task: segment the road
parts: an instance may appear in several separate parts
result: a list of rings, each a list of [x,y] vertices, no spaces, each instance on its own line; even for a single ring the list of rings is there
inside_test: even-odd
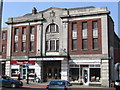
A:
[[[22,87],[20,88],[3,88],[0,90],[47,90],[44,88],[40,88],[28,87]],[[73,88],[70,90],[117,90],[114,88]]]

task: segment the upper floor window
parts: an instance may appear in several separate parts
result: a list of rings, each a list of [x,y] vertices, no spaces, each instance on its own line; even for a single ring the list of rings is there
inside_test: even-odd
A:
[[[34,26],[31,26],[30,29],[30,34],[34,34],[35,29]]]
[[[26,42],[22,42],[22,52],[25,52],[26,50]]]
[[[2,40],[5,40],[6,38],[6,33],[4,31],[2,34]]]
[[[93,38],[93,48],[94,50],[98,50],[98,38]]]
[[[18,52],[18,42],[15,42],[14,45],[14,52]]]
[[[75,22],[73,23],[72,24],[72,31],[77,31],[77,23]]]
[[[58,27],[56,24],[53,23],[47,26],[47,32],[59,32]]]
[[[5,53],[5,46],[2,46],[2,53]]]
[[[26,33],[26,27],[23,27],[22,30],[22,35],[25,35]]]
[[[33,52],[34,52],[34,42],[32,40],[30,43],[30,51]]]
[[[98,29],[98,22],[97,21],[93,21],[92,24],[92,29]]]
[[[59,40],[48,40],[50,41],[46,41],[46,51],[59,51]]]
[[[85,29],[87,29],[87,22],[82,22],[82,30]]]
[[[77,50],[77,39],[72,39],[72,50]]]
[[[17,28],[15,28],[14,33],[14,35],[18,36],[18,33],[19,29]]]
[[[82,48],[83,50],[87,50],[88,48],[87,39],[82,39]]]

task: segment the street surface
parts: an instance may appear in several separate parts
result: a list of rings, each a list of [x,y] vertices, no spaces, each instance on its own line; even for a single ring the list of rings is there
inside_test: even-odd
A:
[[[44,88],[40,88],[36,87],[38,88],[34,87],[22,87],[20,88],[3,88],[0,90],[47,90]],[[71,90],[115,90],[115,88],[73,88],[73,86]]]

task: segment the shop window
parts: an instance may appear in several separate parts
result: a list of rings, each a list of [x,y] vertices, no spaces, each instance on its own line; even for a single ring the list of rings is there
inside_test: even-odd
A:
[[[70,81],[75,81],[73,82],[79,81],[79,68],[71,68],[70,71]]]
[[[12,69],[11,71],[12,77],[17,77],[18,75],[18,69]]]
[[[100,74],[100,68],[90,68],[90,81],[93,82],[100,82],[100,77],[101,79]]]

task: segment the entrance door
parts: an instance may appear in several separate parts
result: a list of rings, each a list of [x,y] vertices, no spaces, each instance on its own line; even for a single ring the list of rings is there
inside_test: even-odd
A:
[[[27,79],[27,68],[23,65],[21,65],[20,68],[20,75],[22,79]]]
[[[83,79],[81,80],[83,80],[83,84],[86,85],[90,84],[89,83],[89,69],[87,67],[83,67],[82,72]]]
[[[44,74],[43,79],[48,80],[60,79],[61,77],[60,73],[61,71],[61,61],[44,61],[43,64],[43,76]]]

